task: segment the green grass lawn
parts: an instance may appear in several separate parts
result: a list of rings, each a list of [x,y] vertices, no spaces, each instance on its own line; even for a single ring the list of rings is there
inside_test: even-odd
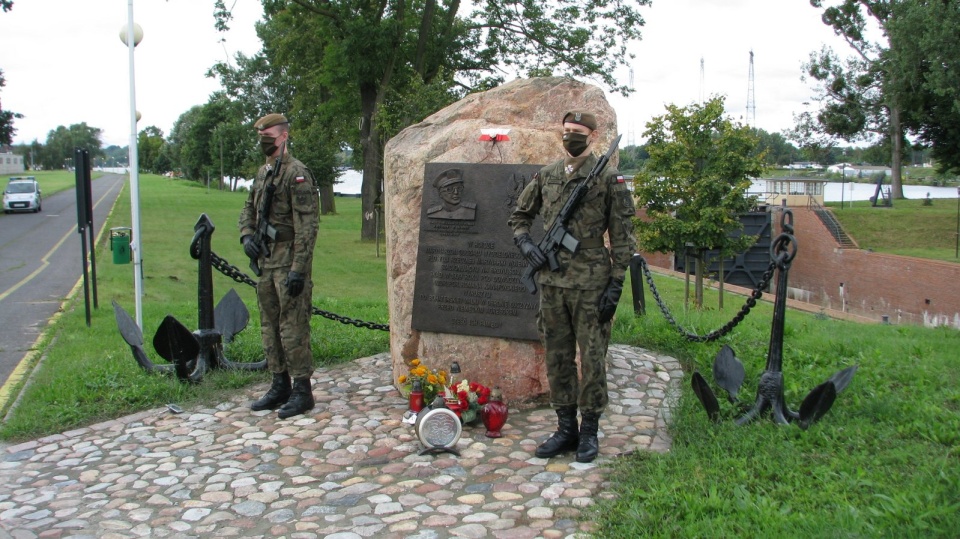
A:
[[[873,207],[869,201],[848,202],[842,210],[835,202],[828,204],[843,227],[857,242],[861,248],[885,253],[955,262],[960,262],[956,257],[958,203],[957,199],[932,199],[932,205],[924,205],[924,200],[895,200],[892,207]]]
[[[794,311],[787,311],[783,367],[786,400],[795,410],[809,390],[843,367],[859,365],[856,376],[823,419],[804,432],[796,426],[778,426],[765,419],[737,428],[730,420],[753,401],[769,343],[772,305],[761,302],[732,333],[715,343],[689,344],[668,324],[650,299],[646,316],[634,318],[629,294],[624,296],[614,327],[612,340],[677,356],[687,373],[669,431],[674,443],[668,454],[638,454],[610,463],[609,489],[618,495],[612,500],[600,500],[587,517],[596,521],[598,537],[956,537],[960,522],[960,332],[952,329],[852,323]],[[149,376],[140,371],[118,333],[110,305],[114,298],[133,313],[131,265],[101,264],[98,268],[100,305],[89,328],[85,327],[82,298],[73,300],[51,330],[44,358],[20,403],[0,428],[0,438],[13,441],[51,434],[170,402],[215,404],[228,392],[268,378],[266,373],[213,372],[198,385],[186,385],[164,376]],[[144,320],[148,341],[164,315],[170,312],[192,329],[196,324],[196,263],[186,253],[199,214],[207,213],[218,228],[213,237],[213,250],[245,270],[246,261],[237,238],[236,222],[244,195],[206,190],[190,183],[144,175],[141,187],[145,289]],[[339,314],[380,323],[387,323],[385,263],[373,243],[359,242],[360,199],[340,199],[338,215],[321,217],[314,271],[316,306]],[[722,343],[732,346],[748,371],[738,405],[723,402],[725,421],[711,424],[689,387],[689,374],[698,369],[712,383],[711,364]],[[316,364],[340,362],[388,350],[387,332],[361,329],[313,317],[313,343]],[[724,310],[716,310],[716,290],[707,290],[704,311],[683,310],[683,281],[656,275],[657,286],[676,317],[687,329],[703,334],[731,319],[744,300],[727,292]],[[252,361],[262,356],[255,321],[226,351],[232,359]],[[235,286],[257,320],[253,290],[215,274],[215,298]],[[129,197],[122,194],[107,227],[129,225]],[[97,260],[110,260],[104,241]]]

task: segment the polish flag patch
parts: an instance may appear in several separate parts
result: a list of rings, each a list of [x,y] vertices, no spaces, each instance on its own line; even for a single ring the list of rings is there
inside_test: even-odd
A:
[[[296,183],[302,183],[305,181],[305,177],[303,176],[297,176],[295,179]]]
[[[625,183],[625,179],[624,176],[620,175],[618,175],[616,179],[617,179],[617,183]]]

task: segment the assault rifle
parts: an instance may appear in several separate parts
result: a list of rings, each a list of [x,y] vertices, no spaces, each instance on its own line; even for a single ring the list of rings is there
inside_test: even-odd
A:
[[[276,188],[272,181],[278,173],[279,169],[285,149],[285,142],[284,147],[274,164],[273,168],[264,180],[267,184],[265,191],[258,213],[257,227],[253,235],[252,240],[260,249],[260,251],[265,258],[270,256],[270,250],[266,240],[275,241],[277,230],[269,222],[269,215],[273,198]],[[258,277],[262,275],[262,271],[258,264],[258,258],[251,258],[250,267],[254,274]]]
[[[612,142],[608,152],[599,159],[587,177],[576,186],[544,236],[537,245],[544,255],[548,266],[551,271],[556,271],[560,266],[556,256],[561,247],[566,249],[571,253],[575,255],[579,247],[579,240],[570,233],[566,225],[568,221],[589,189],[592,183],[601,173],[618,147],[622,135],[618,135]],[[543,267],[534,267],[528,264],[520,280],[531,294],[535,294],[537,290],[535,275]]]

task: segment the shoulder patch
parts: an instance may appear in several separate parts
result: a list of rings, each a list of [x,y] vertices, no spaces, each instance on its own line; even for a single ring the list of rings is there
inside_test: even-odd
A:
[[[305,177],[303,176],[296,176],[295,178],[295,182],[298,183],[302,183],[306,181]]]

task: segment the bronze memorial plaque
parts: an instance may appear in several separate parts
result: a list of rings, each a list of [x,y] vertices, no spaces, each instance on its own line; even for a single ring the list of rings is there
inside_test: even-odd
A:
[[[537,340],[536,319],[539,296],[528,293],[519,280],[527,264],[513,242],[513,234],[507,223],[522,189],[543,165],[449,163],[427,163],[425,168],[412,321],[414,330],[532,340]],[[534,237],[543,236],[539,217],[531,232]]]

